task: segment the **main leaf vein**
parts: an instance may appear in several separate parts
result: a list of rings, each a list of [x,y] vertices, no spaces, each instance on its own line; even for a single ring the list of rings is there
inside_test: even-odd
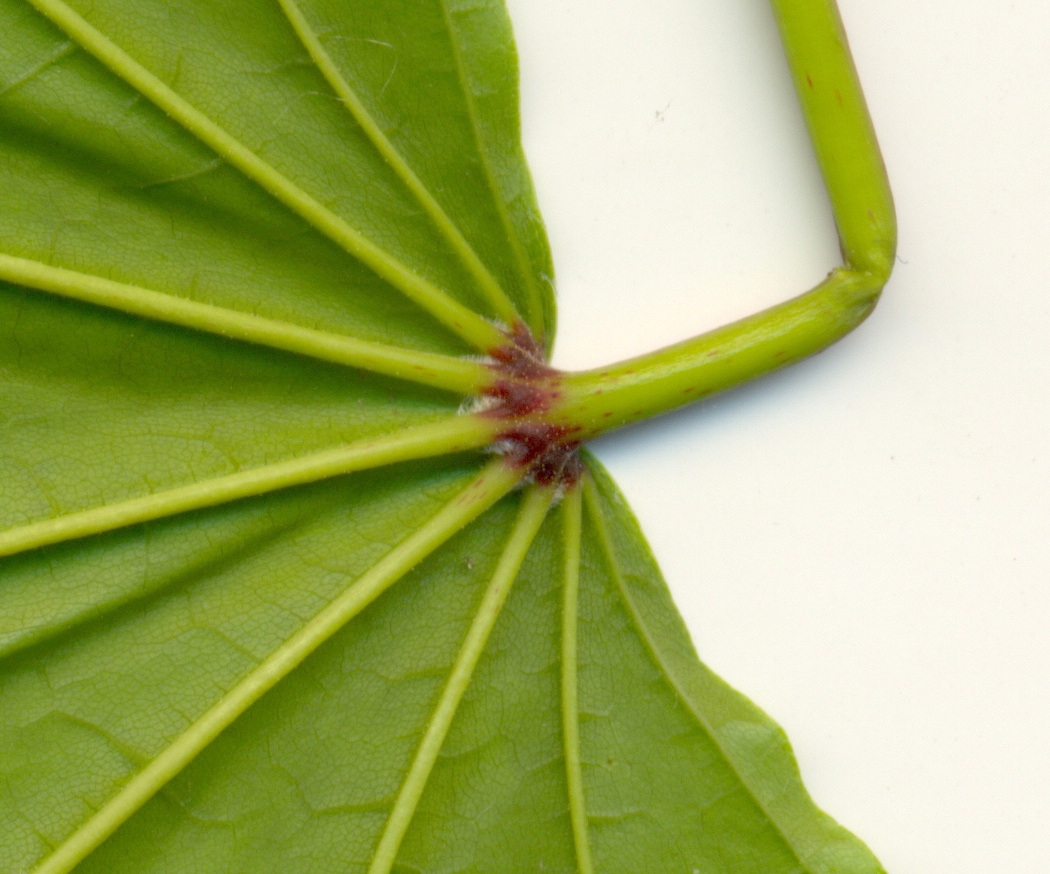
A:
[[[482,137],[473,92],[467,78],[459,41],[448,0],[438,0],[454,56],[455,67],[465,101],[472,134],[480,159],[487,187],[491,193],[504,234],[513,254],[516,271],[527,295],[530,326],[538,338],[543,336],[541,295],[524,246],[513,224],[496,180],[490,157]]]
[[[41,262],[0,253],[0,279],[42,291],[165,323],[294,353],[468,395],[478,394],[490,379],[487,369],[480,363],[444,355],[401,348],[266,318],[53,266]]]
[[[367,438],[339,447],[284,461],[159,492],[146,496],[66,515],[0,532],[0,558],[38,548],[94,535],[195,510],[202,509],[358,471],[400,462],[480,448],[491,442],[498,426],[490,421],[474,416],[454,416],[447,419],[406,429],[393,434]]]
[[[579,874],[593,874],[593,868],[588,821],[582,775],[579,726],[578,679],[578,605],[582,518],[582,492],[577,483],[566,495],[563,510],[563,532],[564,536],[561,683],[561,707],[566,774],[570,813]]]
[[[399,849],[433,769],[452,722],[523,561],[545,517],[553,497],[552,489],[532,487],[526,494],[513,530],[503,551],[498,565],[457,656],[445,688],[428,723],[422,740],[393,806],[367,874],[390,874]]]

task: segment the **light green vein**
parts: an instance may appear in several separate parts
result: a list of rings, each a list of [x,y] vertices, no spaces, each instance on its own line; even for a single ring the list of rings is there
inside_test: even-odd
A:
[[[413,816],[457,710],[523,561],[544,519],[553,497],[553,490],[531,487],[525,496],[514,528],[501,556],[499,563],[457,656],[446,686],[428,723],[421,743],[407,775],[401,787],[367,874],[389,874],[395,862],[400,845]]]
[[[326,361],[358,368],[468,395],[478,394],[491,380],[491,373],[482,363],[436,354],[404,349],[303,327],[291,323],[260,317],[151,290],[0,253],[0,279],[64,297],[195,330],[291,352]]]
[[[522,476],[497,459],[425,524],[410,535],[255,668],[139,772],[35,870],[35,874],[67,874],[214,741],[235,720],[407,572],[509,492]]]
[[[582,492],[578,483],[566,493],[562,512],[564,545],[563,568],[562,656],[561,665],[561,700],[564,746],[569,804],[579,874],[594,874],[582,774],[579,727],[578,684],[578,605],[582,517]]]
[[[99,625],[118,612],[147,605],[166,592],[176,591],[191,583],[216,576],[235,564],[257,555],[279,542],[302,524],[299,520],[277,522],[263,530],[250,531],[237,526],[237,534],[217,549],[214,542],[173,569],[157,574],[143,575],[139,586],[63,604],[59,609],[48,608],[46,615],[35,613],[28,619],[24,600],[8,601],[0,610],[0,663],[26,650],[63,637],[68,638],[77,630]],[[30,597],[39,597],[39,590],[34,589]]]
[[[542,339],[543,323],[541,297],[528,255],[511,219],[496,179],[489,155],[482,138],[474,96],[467,78],[457,34],[447,0],[439,0],[453,53],[457,74],[466,103],[472,133],[480,158],[487,185],[492,195],[506,239],[511,248],[516,268],[528,297],[528,319],[533,333]]]
[[[42,60],[16,78],[0,87],[0,97],[18,88],[38,75],[50,66],[75,51],[76,47],[72,41],[65,41],[57,46]]]
[[[594,525],[607,567],[614,580],[621,601],[645,648],[649,653],[657,669],[675,694],[676,700],[682,702],[701,730],[706,734],[721,756],[783,843],[798,862],[800,871],[813,874],[814,869],[808,865],[778,820],[773,816],[755,788],[725,749],[717,734],[668,665],[650,632],[627,587],[599,500],[597,485],[589,473],[584,480],[584,495],[589,516]]]
[[[146,97],[225,160],[276,198],[469,343],[484,351],[500,346],[505,338],[499,329],[397,260],[300,188],[174,91],[60,0],[26,0],[109,69]]]
[[[65,515],[0,532],[0,558],[37,548],[82,538],[138,524],[354,472],[410,460],[448,454],[483,447],[492,441],[499,425],[484,418],[464,415],[365,439],[305,456],[207,480],[125,501]]]
[[[314,62],[336,94],[388,164],[419,203],[475,280],[479,288],[498,316],[510,327],[520,319],[513,303],[455,224],[384,133],[327,53],[316,33],[294,0],[278,0],[286,16]]]

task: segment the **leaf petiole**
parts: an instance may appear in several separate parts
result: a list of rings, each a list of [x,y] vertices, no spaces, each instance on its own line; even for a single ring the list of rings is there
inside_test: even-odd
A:
[[[893,268],[896,244],[896,226],[893,203],[880,152],[835,3],[828,0],[772,0],[793,79],[831,201],[845,263],[808,293],[758,314],[671,347],[609,367],[561,376],[560,394],[550,405],[543,418],[547,425],[567,431],[576,442],[586,440],[608,430],[642,420],[737,385],[819,352],[853,330],[872,311]]]
[[[576,440],[586,441],[603,432],[641,421],[739,385],[819,352],[852,331],[873,309],[885,278],[840,267],[812,291],[785,303],[687,341],[607,367],[562,375],[560,395],[546,415],[546,421],[556,427],[568,429]]]

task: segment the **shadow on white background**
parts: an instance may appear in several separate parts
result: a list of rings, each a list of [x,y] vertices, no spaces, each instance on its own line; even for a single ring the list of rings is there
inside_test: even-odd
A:
[[[704,660],[786,726],[816,801],[870,844],[892,874],[1044,874],[1050,792],[1050,412],[1050,291],[1044,255],[1050,235],[1050,63],[1045,48],[1050,6],[840,0],[893,184],[901,229],[900,259],[883,301],[867,324],[829,352],[753,386],[599,442],[596,447],[636,510]],[[831,217],[765,0],[508,0],[522,59],[525,144],[552,241],[558,276],[560,326],[554,362],[568,368],[595,366],[674,342],[799,293],[839,262]]]

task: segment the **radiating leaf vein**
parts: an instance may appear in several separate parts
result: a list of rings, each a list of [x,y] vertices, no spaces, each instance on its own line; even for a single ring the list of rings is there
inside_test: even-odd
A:
[[[472,87],[467,78],[459,39],[448,0],[439,0],[446,28],[453,51],[455,67],[465,102],[472,134],[481,162],[486,184],[492,194],[503,232],[512,252],[517,273],[527,295],[528,305],[528,322],[536,336],[543,337],[544,332],[542,321],[542,298],[524,246],[511,220],[504,198],[499,189],[489,154],[483,139]]]
[[[593,874],[593,868],[588,821],[581,766],[579,723],[577,634],[578,630],[578,603],[581,549],[582,517],[582,492],[578,486],[569,490],[565,498],[563,512],[563,536],[564,540],[561,675],[561,708],[564,752],[570,813],[579,874]]]
[[[339,70],[295,0],[279,0],[282,9],[313,61],[348,111],[364,131],[373,145],[419,203],[475,280],[479,289],[500,318],[512,326],[519,318],[514,305],[462,233],[386,135]],[[393,69],[382,90],[393,76]]]
[[[522,476],[497,459],[429,519],[340,594],[186,729],[73,834],[37,868],[36,874],[67,874],[194,759],[253,704],[296,669],[311,654],[427,556],[507,494]]]
[[[717,734],[680,684],[668,666],[629,591],[597,495],[597,488],[592,477],[586,477],[584,487],[584,492],[588,515],[596,530],[604,559],[622,603],[635,629],[663,679],[675,694],[677,699],[685,702],[685,708],[697,725],[709,738],[750,798],[774,829],[778,837],[797,861],[802,871],[813,874],[813,870],[806,862],[778,819],[774,817],[758,793],[730,755],[725,750]]]
[[[323,331],[186,299],[181,297],[0,253],[0,279],[42,291],[165,323],[294,353],[321,360],[367,370],[412,382],[454,391],[466,395],[478,394],[491,378],[481,363],[439,354],[401,348]]]
[[[483,447],[494,438],[496,426],[493,422],[473,416],[455,416],[448,419],[373,438],[367,438],[339,447],[284,461],[159,492],[146,496],[78,512],[0,532],[0,557],[102,533],[191,511],[219,505],[345,474],[399,462]]]
[[[512,584],[545,517],[553,496],[552,490],[532,487],[527,493],[491,581],[484,595],[457,656],[446,685],[425,730],[423,738],[398,794],[367,874],[390,874],[403,838],[408,828],[453,720],[486,644],[509,594]]]
[[[145,96],[229,163],[351,254],[462,338],[483,351],[502,344],[502,334],[496,327],[400,262],[295,184],[159,79],[60,0],[26,0],[113,72]]]

